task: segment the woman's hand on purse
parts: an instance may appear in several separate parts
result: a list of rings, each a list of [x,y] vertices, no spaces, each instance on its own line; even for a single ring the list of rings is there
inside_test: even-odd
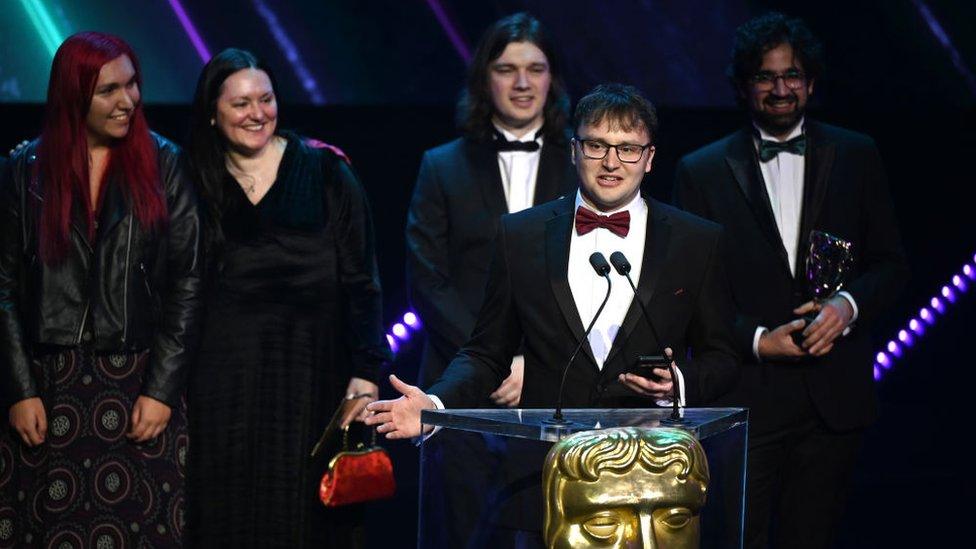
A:
[[[367,415],[366,406],[378,398],[378,386],[373,382],[360,378],[351,378],[346,391],[346,399],[343,404],[343,411],[340,422],[340,428],[344,428],[354,421],[364,421]]]
[[[42,401],[38,396],[18,401],[9,408],[9,421],[12,428],[16,431],[27,446],[32,447],[42,444],[45,440],[48,426],[45,409]]]
[[[131,428],[127,436],[131,440],[138,443],[146,442],[155,438],[164,431],[171,416],[171,408],[163,402],[144,395],[140,395],[133,406],[131,417]]]
[[[422,431],[422,426],[420,422],[420,414],[422,410],[436,408],[434,402],[418,387],[404,383],[394,375],[390,375],[390,380],[392,387],[404,395],[395,400],[378,401],[370,404],[367,408],[369,414],[364,422],[368,425],[375,426],[378,433],[385,433],[386,439],[397,439],[412,438],[420,435]]]

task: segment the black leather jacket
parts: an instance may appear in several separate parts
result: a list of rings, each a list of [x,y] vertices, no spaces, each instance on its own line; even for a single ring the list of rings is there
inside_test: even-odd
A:
[[[178,403],[199,334],[201,312],[201,224],[195,191],[185,176],[178,146],[155,134],[161,180],[167,199],[168,221],[164,227],[151,233],[140,228],[117,181],[107,180],[97,224],[97,238],[90,244],[81,208],[74,211],[68,254],[62,262],[51,267],[39,259],[37,229],[43,192],[33,169],[37,140],[10,158],[0,191],[0,385],[8,404],[41,394],[30,368],[32,356],[39,348],[89,346],[98,352],[129,352],[150,351],[141,393],[173,406]]]

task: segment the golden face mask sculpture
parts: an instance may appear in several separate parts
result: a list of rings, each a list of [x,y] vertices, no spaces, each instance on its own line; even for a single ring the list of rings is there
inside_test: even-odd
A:
[[[705,503],[709,474],[705,454],[699,442],[687,431],[670,428],[645,429],[626,427],[577,433],[557,443],[548,454],[543,472],[543,483],[545,511],[544,536],[547,547],[552,549],[603,548],[699,548],[699,512]]]

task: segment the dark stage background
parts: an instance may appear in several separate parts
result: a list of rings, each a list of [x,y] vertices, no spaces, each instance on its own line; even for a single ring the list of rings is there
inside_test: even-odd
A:
[[[501,16],[526,8],[548,25],[566,62],[569,87],[575,99],[598,82],[614,80],[639,85],[660,107],[661,128],[656,165],[644,184],[654,196],[668,201],[675,160],[683,154],[729,132],[744,122],[723,75],[734,27],[771,6],[805,18],[827,46],[828,74],[816,85],[813,117],[875,136],[886,164],[914,277],[902,298],[876,330],[879,351],[967,263],[976,263],[976,233],[971,189],[976,181],[970,165],[976,151],[976,32],[976,2],[901,0],[871,2],[629,1],[585,2],[424,0],[358,2],[137,0],[124,3],[107,1],[0,0],[0,148],[38,133],[53,44],[76,30],[95,29],[118,33],[132,42],[144,62],[149,119],[156,131],[179,141],[184,136],[188,102],[202,58],[177,14],[177,5],[211,53],[230,45],[250,48],[269,59],[281,82],[282,126],[337,144],[349,154],[372,199],[389,325],[408,307],[403,280],[405,213],[423,150],[453,138],[453,102],[463,80],[466,54],[488,23]],[[840,547],[950,546],[968,530],[965,498],[974,492],[963,447],[974,376],[971,350],[976,318],[971,280],[969,293],[957,291],[957,299],[877,383],[883,406],[882,420],[869,431],[852,490]],[[370,511],[379,527],[370,530],[373,547],[411,546],[415,533],[417,448],[403,442],[390,444],[400,486],[396,500],[374,505]],[[415,378],[420,341],[416,338],[404,346],[390,369],[407,380]]]

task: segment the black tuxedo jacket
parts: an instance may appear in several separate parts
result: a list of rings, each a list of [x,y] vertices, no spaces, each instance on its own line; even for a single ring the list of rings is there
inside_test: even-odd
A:
[[[491,143],[461,138],[425,152],[408,213],[406,230],[407,252],[407,276],[411,300],[424,323],[427,339],[421,369],[421,385],[428,385],[440,375],[471,333],[484,293],[493,244],[501,216],[508,213],[495,150]],[[567,144],[554,144],[547,140],[541,151],[533,204],[540,204],[576,190],[576,178]]]
[[[526,358],[521,408],[554,408],[563,368],[585,333],[567,279],[570,241],[574,226],[575,194],[551,202],[502,218],[484,300],[472,336],[438,381],[427,390],[441,399],[447,408],[475,407],[508,376],[511,358],[520,348]],[[686,383],[686,402],[690,407],[712,402],[733,385],[739,369],[731,331],[733,312],[719,248],[720,228],[709,222],[650,199],[644,259],[638,289],[665,344],[673,348]],[[568,373],[564,399],[565,407],[653,407],[653,400],[634,394],[617,381],[618,375],[634,364],[640,354],[658,354],[660,346],[642,316],[638,303],[632,302],[601,371],[597,366],[587,341]]]
[[[745,128],[682,158],[677,167],[674,196],[678,206],[721,224],[726,230],[724,258],[737,310],[735,329],[738,350],[745,359],[739,385],[722,400],[723,404],[750,407],[751,433],[767,432],[789,424],[801,404],[808,397],[829,428],[843,430],[865,427],[877,416],[872,376],[873,350],[869,327],[896,297],[906,280],[907,268],[882,164],[874,142],[865,135],[808,120],[805,129],[807,144],[796,276],[791,275],[786,253],[774,219],[755,150],[751,128]],[[855,264],[843,288],[853,296],[860,313],[849,336],[839,336],[832,351],[823,357],[785,363],[759,363],[752,353],[752,341],[758,325],[771,330],[795,318],[792,309],[811,298],[803,280],[811,230],[822,230],[854,243]]]

